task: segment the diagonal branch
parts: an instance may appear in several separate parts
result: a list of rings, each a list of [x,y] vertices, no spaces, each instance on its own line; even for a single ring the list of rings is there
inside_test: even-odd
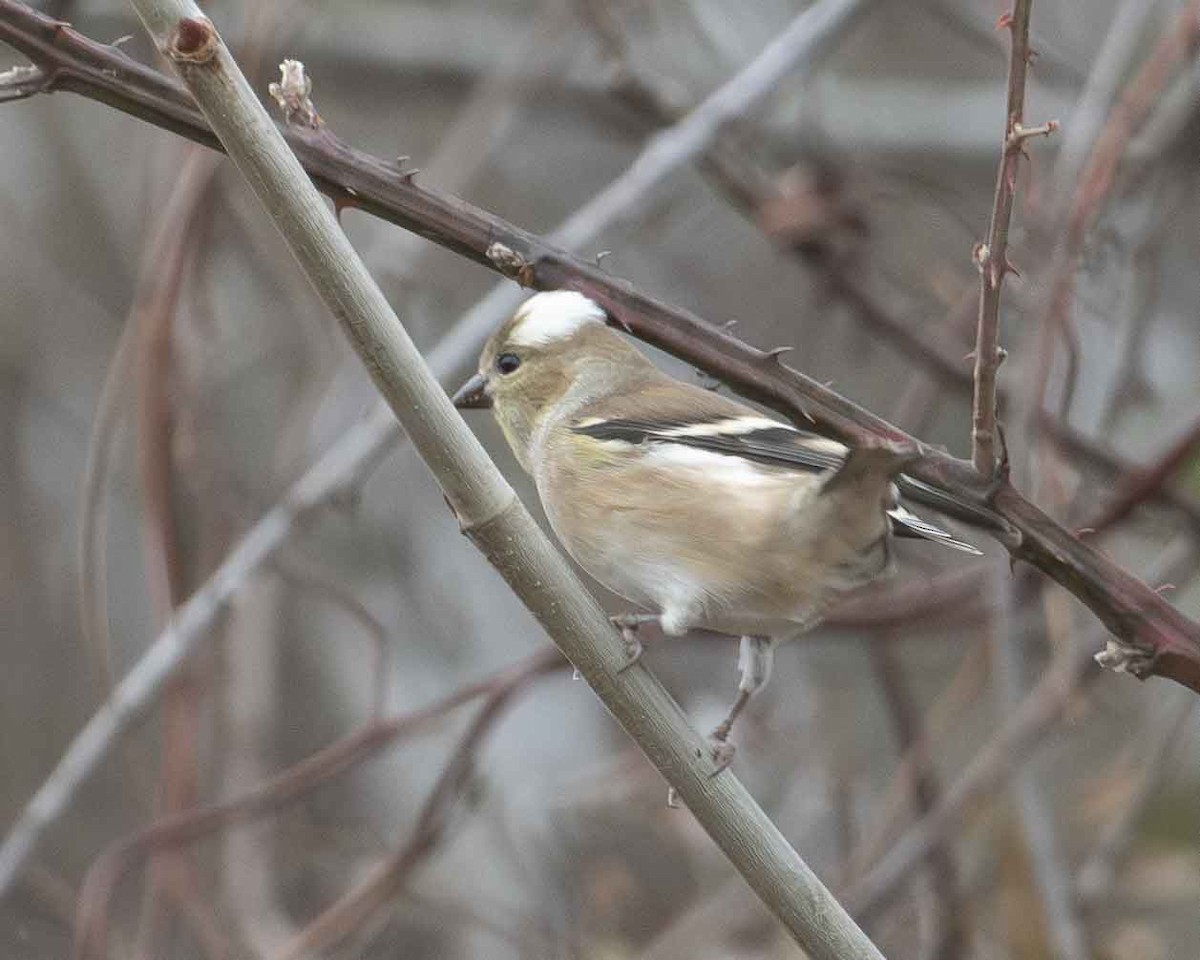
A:
[[[258,521],[194,597],[177,610],[174,622],[159,636],[112,695],[109,704],[92,718],[13,826],[0,851],[0,896],[27,857],[39,837],[58,817],[113,744],[157,696],[163,684],[202,643],[212,623],[248,579],[315,510],[348,494],[399,439],[399,427],[382,401],[364,421],[336,442],[292,487],[279,503]],[[428,356],[429,365],[443,381],[473,357],[493,328],[521,302],[520,290],[503,279],[450,329]],[[561,245],[567,240],[583,245],[592,241],[602,225],[638,205],[640,194],[622,189],[619,202],[604,211],[592,204],[586,219],[575,213],[554,232],[550,241]],[[293,100],[308,98],[299,64],[292,63],[288,71],[291,81],[275,91],[297,115],[316,114]],[[48,21],[44,30],[57,42],[71,41],[71,32]],[[101,77],[116,76],[121,66],[117,62],[98,70]],[[673,152],[671,162],[681,164],[689,158],[684,151]],[[702,149],[704,140],[691,139],[691,148]],[[817,49],[802,36],[798,37],[810,51]],[[107,48],[92,44],[89,48],[104,52]]]
[[[681,797],[710,836],[802,947],[817,960],[880,957],[879,953],[817,879],[732,774],[715,768],[710,749],[666,692],[643,666],[629,665],[621,641],[597,605],[529,515],[449,401],[335,220],[249,87],[212,24],[188,0],[134,0],[147,29],[184,78],[236,164],[280,230],[288,246],[333,314],[439,483],[463,530],[488,558]]]
[[[526,266],[520,276],[539,288],[576,287],[604,303],[631,333],[725,380],[738,391],[801,422],[810,421],[849,443],[911,442],[902,431],[782,363],[774,355],[743,344],[718,327],[645,295],[629,284],[476,207],[419,186],[388,162],[354,150],[325,130],[290,128],[283,133],[318,187],[339,202],[378,215],[500,273],[511,258],[495,263],[488,254],[498,243]],[[1124,665],[1136,676],[1163,675],[1200,691],[1200,625],[1182,615],[1143,582],[1082,543],[1002,480],[990,483],[968,463],[929,449],[908,472],[916,479],[952,495],[932,498],[939,509],[968,522],[990,524],[1014,558],[1029,561],[1086,603],[1129,653]],[[181,86],[111,48],[98,44],[12,0],[0,0],[0,37],[57,77],[53,89],[75,90],[212,147],[215,138]]]

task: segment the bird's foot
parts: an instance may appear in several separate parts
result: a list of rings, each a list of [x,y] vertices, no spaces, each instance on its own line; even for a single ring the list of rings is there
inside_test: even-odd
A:
[[[728,741],[728,738],[732,724],[726,721],[721,723],[709,736],[710,754],[714,764],[714,769],[709,776],[715,777],[726,769],[732,764],[736,751],[736,746]]]
[[[629,613],[611,616],[610,621],[617,627],[620,632],[627,656],[625,664],[618,669],[617,673],[622,673],[634,666],[640,661],[644,651],[644,647],[637,634],[640,626],[649,622],[656,622],[658,618],[654,615]]]

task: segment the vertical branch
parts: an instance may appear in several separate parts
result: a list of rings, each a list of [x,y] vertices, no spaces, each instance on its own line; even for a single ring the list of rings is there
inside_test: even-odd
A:
[[[1030,55],[1029,34],[1032,0],[1016,0],[1013,11],[1001,17],[997,27],[1010,29],[1011,41],[1004,138],[987,241],[975,248],[973,256],[980,270],[980,294],[974,365],[974,391],[972,425],[972,460],[979,473],[989,476],[996,471],[997,425],[997,372],[1003,357],[999,344],[999,303],[1003,277],[1013,269],[1007,257],[1008,237],[1020,160],[1025,140],[1033,136],[1047,135],[1058,127],[1054,120],[1033,129],[1023,125],[1026,78]]]

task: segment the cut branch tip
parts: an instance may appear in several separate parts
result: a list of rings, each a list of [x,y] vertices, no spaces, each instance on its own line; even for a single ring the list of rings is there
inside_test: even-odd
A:
[[[168,40],[165,52],[170,59],[180,63],[203,64],[212,60],[216,54],[219,38],[216,30],[211,21],[204,17],[188,17],[180,20]]]
[[[501,274],[515,280],[521,287],[533,287],[535,280],[535,272],[534,265],[521,254],[499,241],[490,244],[485,253],[487,258]]]
[[[1152,672],[1156,658],[1154,652],[1134,645],[1125,640],[1109,636],[1104,650],[1095,654],[1094,659],[1101,667],[1119,673],[1128,673],[1142,680]]]

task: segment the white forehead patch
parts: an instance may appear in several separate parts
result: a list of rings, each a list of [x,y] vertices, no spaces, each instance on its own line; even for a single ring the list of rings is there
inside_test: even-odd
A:
[[[542,346],[554,341],[568,338],[584,326],[593,323],[605,324],[606,315],[602,308],[589,298],[576,291],[551,291],[537,294],[524,303],[517,312],[517,321],[509,335],[509,343],[521,346]]]

